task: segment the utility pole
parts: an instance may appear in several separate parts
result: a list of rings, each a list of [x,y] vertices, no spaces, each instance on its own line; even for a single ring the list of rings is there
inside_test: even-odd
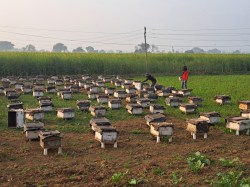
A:
[[[144,27],[144,33],[145,47],[145,56],[146,60],[145,58],[146,62],[146,72],[148,72],[148,68],[147,65],[148,67],[147,56],[147,48],[146,35],[146,27]]]

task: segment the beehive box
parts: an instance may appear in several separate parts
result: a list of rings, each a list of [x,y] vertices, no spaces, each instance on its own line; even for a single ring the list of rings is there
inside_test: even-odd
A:
[[[174,97],[183,98],[183,95],[179,93],[171,93],[170,92],[169,97],[173,97],[176,98]]]
[[[108,107],[112,109],[118,109],[122,107],[122,103],[121,99],[110,99],[108,102]]]
[[[39,133],[40,141],[40,145],[44,150],[44,155],[47,155],[48,153],[48,149],[58,149],[58,154],[61,154],[62,152],[61,141],[62,137],[61,133],[57,130],[53,131],[40,131]]]
[[[43,123],[39,122],[37,123],[28,123],[24,124],[24,131],[27,139],[29,140],[38,139],[39,137],[39,133],[40,131],[44,131],[45,130],[44,125]]]
[[[121,99],[125,98],[126,96],[126,92],[123,90],[116,90],[114,93],[114,97]]]
[[[128,86],[130,87],[127,87],[125,91],[127,92],[125,93],[131,94],[135,94],[136,93],[136,89],[134,87]]]
[[[150,87],[146,87],[142,89],[148,93],[146,94],[153,94],[155,90],[153,89],[155,88]]]
[[[73,119],[75,117],[75,113],[74,109],[70,108],[61,108],[57,109],[57,116],[58,118],[67,119]]]
[[[100,87],[104,87],[105,85],[105,83],[101,80],[97,80],[95,83],[96,86]]]
[[[82,76],[82,80],[86,81],[92,78],[91,77],[91,76],[87,74]]]
[[[239,117],[232,117],[234,118],[229,118],[225,121],[227,121],[226,126],[228,128],[231,130],[235,130],[236,131],[236,135],[239,135],[240,133],[240,131],[246,131],[246,134],[249,135],[250,125],[250,120],[249,118]]]
[[[133,83],[132,83],[137,90],[142,90],[142,85],[144,84],[140,81],[133,81]]]
[[[52,101],[49,101],[45,100],[39,103],[40,107],[40,109],[44,111],[45,112],[49,112],[53,110],[53,106]]]
[[[185,114],[189,114],[196,113],[197,106],[193,104],[180,104],[179,108],[180,110],[181,111],[185,113]]]
[[[142,106],[138,104],[128,104],[127,103],[126,108],[128,112],[128,113],[136,115],[141,114],[142,114]]]
[[[166,109],[164,106],[156,104],[151,104],[149,109],[150,111],[150,113],[155,114],[155,113],[159,113],[163,114],[165,109]]]
[[[136,92],[136,96],[137,94],[140,98],[144,98],[145,94],[149,93],[148,92],[144,90],[137,90]]]
[[[44,111],[39,108],[35,108],[33,109],[29,109],[25,110],[25,118],[30,120],[35,121],[43,120],[44,118]]]
[[[36,97],[42,97],[44,93],[44,90],[42,89],[35,89],[34,87],[33,92],[33,96]]]
[[[150,100],[146,98],[138,98],[137,100],[137,104],[141,105],[143,109],[144,108],[149,108],[150,104]]]
[[[7,105],[8,110],[22,109],[23,109],[23,103],[22,102],[19,102],[15,103],[11,103]]]
[[[97,96],[98,92],[89,91],[87,92],[88,96],[89,97],[87,98],[92,100],[97,98]]]
[[[59,79],[58,78],[55,82],[55,85],[58,86],[62,86],[63,84],[63,80]]]
[[[200,97],[188,97],[188,103],[193,104],[198,106],[202,106],[203,99]]]
[[[103,106],[90,106],[89,109],[91,113],[92,116],[97,117],[102,117],[106,115],[106,113],[107,109]]]
[[[96,127],[99,126],[111,126],[111,123],[109,119],[108,121],[108,119],[104,117],[99,117],[101,118],[92,118],[90,121],[90,126],[93,131],[96,131]]]
[[[33,88],[36,89],[40,90],[38,89],[42,90],[45,90],[45,85],[46,84],[37,82],[35,83],[34,84]]]
[[[244,101],[239,101],[239,109],[244,110],[249,110],[250,108],[250,101],[246,100]]]
[[[4,91],[4,95],[7,97],[8,94],[13,93],[17,93],[15,89],[9,88],[5,88]]]
[[[102,81],[105,83],[109,83],[111,81],[111,77],[102,77]]]
[[[173,107],[177,107],[182,103],[182,99],[178,97],[168,97],[170,98],[166,98],[165,101],[166,105]]]
[[[50,84],[55,84],[56,81],[55,80],[50,78],[51,79],[47,79],[47,83]]]
[[[139,97],[135,94],[129,94],[127,95],[125,100],[127,101],[125,102],[132,103],[138,103],[136,101],[138,98]]]
[[[65,100],[68,100],[72,98],[72,94],[71,91],[61,91],[61,98]]]
[[[14,86],[15,89],[21,89],[23,85],[23,83],[21,82],[16,82]]]
[[[129,88],[133,86],[132,83],[128,83],[122,82],[121,85],[122,88],[125,89]]]
[[[21,89],[23,93],[31,93],[32,91],[32,87],[30,86],[22,86]]]
[[[250,119],[250,110],[243,110],[245,111],[241,111],[241,116],[246,118]]]
[[[184,96],[188,96],[191,95],[192,89],[180,89],[182,90],[178,90],[178,93]]]
[[[101,148],[105,148],[105,144],[113,144],[114,148],[117,148],[117,143],[118,133],[116,129],[114,127],[110,126],[98,126],[94,129],[96,130],[95,133],[95,139],[99,141],[100,143],[101,141]]]
[[[0,94],[4,94],[4,87],[2,86],[0,86]]]
[[[8,100],[15,100],[19,98],[20,94],[18,92],[15,91],[13,92],[6,93],[8,94],[6,96]]]
[[[94,92],[98,93],[99,89],[98,86],[93,86],[95,85],[91,86],[90,85],[89,90],[90,92]]]
[[[102,94],[98,94],[97,97],[97,102],[100,103],[108,103],[108,101],[109,97],[106,95]]]
[[[105,88],[104,91],[105,94],[108,95],[114,95],[114,91],[115,89],[110,87],[109,88]]]
[[[70,89],[71,89],[71,88],[73,84],[74,83],[66,82],[65,81],[64,88],[68,89],[66,88]]]
[[[78,100],[76,101],[77,107],[78,109],[83,110],[89,110],[89,109],[91,102],[90,100]]]
[[[2,82],[2,86],[5,88],[9,88],[11,83],[9,80],[3,80]]]
[[[231,102],[231,97],[227,95],[218,95],[214,97],[215,102],[221,105],[226,104],[232,103]]]
[[[214,111],[212,112],[200,113],[200,118],[206,120],[211,124],[214,124],[219,122],[220,121],[220,117],[221,117],[219,113]]]
[[[154,93],[148,93],[143,96],[151,101],[149,102],[153,102],[157,100],[158,99],[158,95]]]
[[[47,86],[46,88],[46,92],[49,93],[55,93],[56,91],[56,90],[55,86]]]
[[[38,100],[40,104],[44,102],[48,102],[52,100],[52,98],[48,96],[42,96],[44,97],[40,97],[36,99]]]
[[[158,84],[154,86],[155,91],[161,90],[165,87],[162,85],[158,85]]]
[[[121,87],[121,81],[117,80],[114,82],[115,87],[116,86],[117,87]]]
[[[75,84],[73,84],[70,89],[71,92],[74,93],[78,93],[79,91],[79,86]]]
[[[80,88],[84,88],[85,81],[80,80],[79,79],[78,84]]]
[[[173,125],[174,124],[165,122],[161,122],[159,123],[150,123],[150,132],[154,137],[155,135],[157,139],[157,143],[161,142],[160,141],[160,138],[166,136],[164,137],[169,137],[169,142],[172,142],[173,129]]]
[[[95,85],[91,84],[93,83],[87,82],[85,83],[84,84],[84,89],[89,90],[90,88],[91,87]]]
[[[149,127],[150,125],[150,123],[161,123],[166,121],[166,116],[162,114],[158,113],[154,114],[149,114],[144,117],[145,121],[146,119],[146,123]]]
[[[170,95],[171,91],[172,90],[165,89],[161,89],[163,90],[157,90],[156,93],[159,97],[166,97]]]
[[[196,118],[194,119],[190,119],[186,122],[188,123],[187,126],[187,132],[188,130],[191,134],[194,140],[195,139],[196,139],[197,132],[198,133],[203,133],[204,135],[205,140],[207,137],[207,135],[209,131],[210,123],[207,122],[209,121],[200,118]]]

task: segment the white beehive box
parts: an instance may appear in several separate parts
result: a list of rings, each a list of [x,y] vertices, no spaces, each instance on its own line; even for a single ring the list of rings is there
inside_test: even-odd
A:
[[[74,109],[70,108],[59,108],[61,109],[57,109],[57,116],[58,118],[67,119],[73,119],[75,117],[75,113]]]
[[[117,148],[117,142],[118,134],[117,130],[113,127],[109,126],[97,126],[95,130],[96,130],[95,133],[95,139],[99,141],[100,143],[101,141],[101,148],[105,148],[105,144],[113,144],[114,148]]]
[[[231,97],[227,95],[218,95],[214,97],[215,102],[221,105],[226,104],[232,103],[231,102]]]
[[[22,109],[12,109],[8,111],[8,127],[11,128],[22,128],[24,123],[24,110]]]
[[[192,89],[180,89],[182,90],[178,90],[178,94],[181,94],[183,96],[187,96],[191,95]]]
[[[219,123],[221,115],[220,117],[220,114],[217,112],[212,111],[214,112],[210,112],[202,113],[200,114],[200,118],[206,120],[211,124]]]
[[[20,82],[16,82],[14,88],[17,89],[21,89],[23,85],[24,84]]]
[[[92,100],[97,98],[97,96],[98,92],[89,91],[87,92],[88,96],[89,97],[87,98]]]
[[[186,114],[189,114],[196,113],[197,106],[193,104],[180,104],[179,108],[180,110],[181,111]]]
[[[203,99],[200,97],[188,97],[188,103],[193,104],[198,106],[202,106]]]
[[[32,87],[30,86],[22,86],[22,88],[21,89],[23,93],[31,93],[32,91]]]
[[[150,111],[150,113],[155,114],[155,113],[159,113],[163,114],[165,109],[166,109],[164,106],[156,104],[151,104],[149,109]]]
[[[44,93],[44,90],[42,89],[33,89],[33,96],[36,97],[42,97]]]
[[[53,106],[52,101],[49,101],[45,100],[39,103],[40,107],[40,109],[44,111],[45,112],[49,112],[53,110]]]
[[[81,110],[89,110],[89,109],[91,102],[90,100],[77,100],[76,105],[77,103],[77,108]]]
[[[139,81],[133,81],[133,83],[132,83],[135,87],[137,90],[142,90],[142,88],[143,82]]]
[[[119,99],[110,99],[108,102],[108,107],[112,109],[118,109],[122,107],[122,101]]]
[[[49,93],[55,93],[56,91],[56,90],[55,86],[47,86],[46,88],[46,92]]]
[[[187,127],[187,132],[188,130],[191,134],[194,140],[195,139],[196,139],[197,132],[198,133],[203,133],[204,135],[205,140],[207,137],[207,135],[209,131],[210,123],[207,122],[209,121],[199,118],[195,119],[190,119],[186,122],[188,122]]]
[[[166,116],[162,114],[158,113],[154,114],[149,114],[144,117],[145,121],[146,119],[146,123],[149,127],[150,125],[150,123],[159,123],[166,122]]]
[[[101,118],[92,118],[90,121],[90,126],[93,131],[96,131],[96,127],[101,126],[111,126],[111,123],[109,119],[108,121],[108,119],[104,117],[99,117]]]
[[[62,91],[61,94],[61,98],[65,100],[68,100],[72,98],[72,94],[71,91]]]
[[[104,103],[108,103],[108,101],[109,97],[106,95],[97,95],[97,102],[103,104]]]
[[[160,123],[150,123],[150,132],[154,137],[155,135],[157,139],[157,143],[161,142],[160,141],[160,138],[165,136],[169,137],[169,142],[172,142],[173,129],[173,125],[172,123],[162,122]]]
[[[244,101],[239,101],[239,109],[244,110],[242,111],[249,110],[250,110],[250,101],[246,100]]]
[[[104,91],[105,94],[108,95],[114,95],[114,90],[116,89],[112,88],[105,88]]]
[[[123,90],[116,90],[114,93],[114,97],[121,99],[125,98],[126,96],[126,92]]]
[[[103,106],[90,106],[89,109],[91,113],[92,116],[97,117],[102,117],[106,115],[106,113],[107,109]]]
[[[37,123],[28,123],[24,124],[24,131],[27,139],[29,140],[38,139],[39,137],[39,133],[40,131],[44,131],[45,130],[44,125],[43,123],[39,122]]]
[[[231,118],[228,118],[227,120],[226,127],[230,129],[230,130],[234,130],[236,131],[236,135],[239,135],[240,133],[240,131],[245,131],[246,129],[246,134],[249,135],[250,127],[250,120],[249,118],[239,117],[235,117]]]
[[[241,111],[241,116],[246,118],[250,119],[250,110],[243,110],[245,111]]]
[[[128,113],[136,115],[141,114],[142,114],[142,106],[138,104],[128,104],[127,103],[126,108],[128,112]]]
[[[38,108],[33,108],[35,109],[29,109],[25,110],[25,118],[30,120],[35,121],[43,120],[44,118],[44,111]]]
[[[166,105],[173,107],[177,107],[182,103],[182,99],[178,97],[168,97],[170,98],[166,98],[165,101]]]
[[[138,103],[136,101],[138,98],[139,97],[135,94],[128,94],[126,97],[125,101],[129,103]]]
[[[149,108],[150,104],[150,100],[146,98],[141,98],[137,99],[137,104],[141,105],[143,109],[144,108]]]

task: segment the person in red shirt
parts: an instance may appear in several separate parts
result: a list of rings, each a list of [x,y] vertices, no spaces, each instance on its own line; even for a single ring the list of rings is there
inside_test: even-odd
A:
[[[182,89],[187,89],[187,82],[189,75],[189,73],[187,69],[187,66],[183,66],[183,69],[181,70],[183,70],[181,78],[181,83]]]

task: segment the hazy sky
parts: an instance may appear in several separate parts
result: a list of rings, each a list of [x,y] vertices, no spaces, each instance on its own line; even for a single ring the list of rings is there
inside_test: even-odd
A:
[[[196,46],[206,50],[216,48],[227,51],[231,51],[239,49],[243,52],[250,52],[250,0],[0,0],[0,41],[11,41],[17,49],[33,43],[39,51],[41,49],[51,50],[54,44],[60,42],[64,43],[70,51],[75,48],[80,46],[84,48],[88,46],[92,46],[98,50],[120,50],[132,52],[137,44],[144,42],[143,33],[144,26],[147,26],[147,43],[157,45],[160,51],[164,50],[168,51],[172,50],[172,45],[174,50],[184,51]]]

